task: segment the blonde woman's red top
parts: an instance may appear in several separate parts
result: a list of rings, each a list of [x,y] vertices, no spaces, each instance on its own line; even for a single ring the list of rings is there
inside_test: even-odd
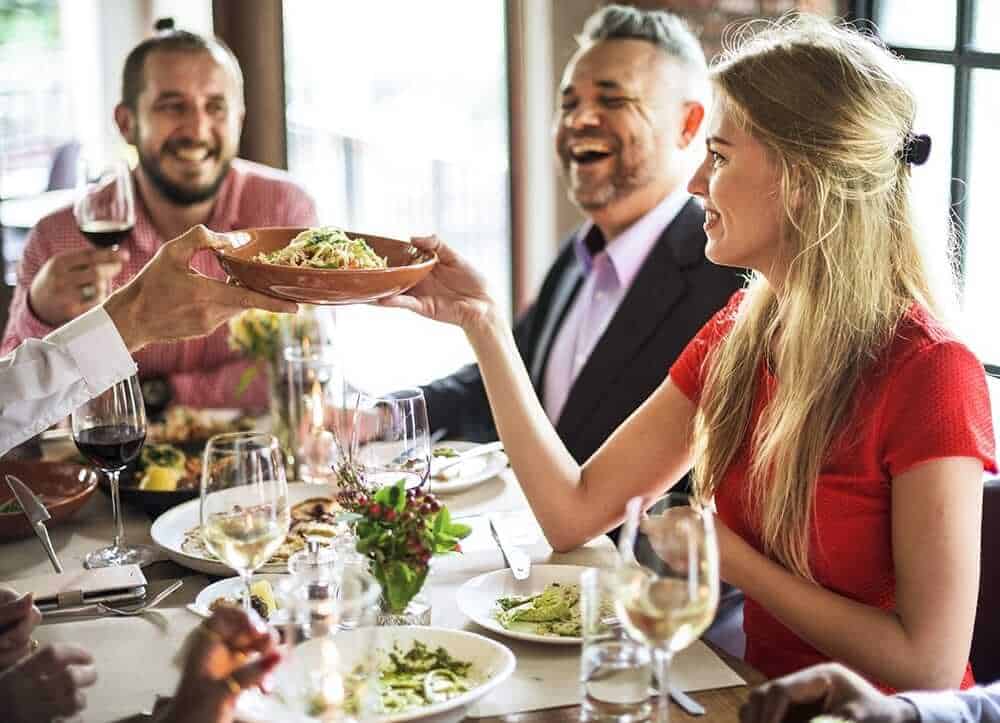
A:
[[[860,383],[849,419],[821,472],[816,486],[814,530],[810,541],[810,565],[817,583],[841,595],[884,610],[896,609],[891,533],[892,479],[921,462],[943,457],[970,457],[982,460],[985,470],[996,472],[994,438],[984,369],[973,354],[916,304],[900,323],[888,350]],[[744,615],[747,661],[770,677],[780,676],[829,659],[783,625],[758,603],[747,597]],[[739,292],[702,329],[670,369],[670,378],[697,405],[706,373],[705,360],[732,329],[744,292]],[[715,494],[719,519],[763,554],[758,525],[746,500],[750,452],[746,440]],[[762,365],[750,425],[751,430],[780,382]],[[962,688],[973,685],[972,669],[967,666]]]

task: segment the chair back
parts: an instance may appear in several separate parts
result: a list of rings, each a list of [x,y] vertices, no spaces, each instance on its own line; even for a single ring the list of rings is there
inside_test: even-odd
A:
[[[77,183],[78,167],[81,145],[78,141],[72,140],[57,147],[51,163],[49,177],[46,190],[73,189]]]
[[[988,684],[1000,679],[1000,479],[994,479],[984,485],[981,556],[980,590],[970,658],[975,679],[980,684]]]

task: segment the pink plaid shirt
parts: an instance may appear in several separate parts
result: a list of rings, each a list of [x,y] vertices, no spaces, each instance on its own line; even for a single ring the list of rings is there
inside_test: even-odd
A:
[[[146,347],[135,355],[141,377],[167,376],[172,386],[174,402],[204,408],[218,407],[263,408],[267,405],[266,375],[260,374],[243,394],[237,398],[235,391],[248,362],[227,347],[228,328],[224,325],[205,338]],[[258,164],[236,159],[220,190],[207,227],[220,232],[260,226],[312,226],[317,224],[315,207],[311,197],[289,180],[288,174]],[[42,219],[31,231],[18,270],[18,278],[0,354],[7,354],[25,339],[43,337],[54,329],[36,317],[28,302],[28,291],[35,276],[48,258],[58,252],[86,248],[90,244],[78,230],[70,207],[66,207]],[[136,198],[136,222],[133,232],[122,245],[130,251],[130,258],[120,275],[113,280],[112,288],[121,286],[149,261],[164,241],[153,226],[138,192]],[[224,280],[225,276],[212,253],[200,253],[192,260],[193,268],[211,277]]]

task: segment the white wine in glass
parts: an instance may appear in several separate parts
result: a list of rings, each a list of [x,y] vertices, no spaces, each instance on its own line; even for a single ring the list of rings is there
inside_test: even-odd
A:
[[[253,573],[275,553],[285,540],[290,526],[290,512],[283,454],[276,438],[269,434],[253,432],[216,435],[208,441],[204,452],[201,485],[201,533],[207,548],[223,562],[239,574],[245,585],[243,600],[245,610],[250,610],[250,587]]]
[[[696,504],[686,495],[672,493],[659,500],[647,516],[640,498],[631,499],[626,508],[626,518],[619,539],[622,563],[619,569],[615,602],[617,616],[630,636],[650,647],[658,681],[659,701],[658,722],[665,723],[669,720],[669,667],[672,656],[699,638],[712,622],[718,605],[719,591],[719,563],[713,516],[710,510]]]

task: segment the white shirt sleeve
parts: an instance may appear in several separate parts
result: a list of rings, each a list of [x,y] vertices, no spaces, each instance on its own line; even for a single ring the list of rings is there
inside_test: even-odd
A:
[[[922,723],[974,723],[980,721],[987,723],[1000,723],[1000,682],[991,685],[971,688],[964,691],[930,692],[908,692],[898,696],[911,702],[917,709]]]
[[[137,372],[137,367],[112,320],[102,307],[96,307],[57,329],[43,339],[27,339],[7,356],[0,358],[0,455],[47,428],[70,413],[84,402]]]

